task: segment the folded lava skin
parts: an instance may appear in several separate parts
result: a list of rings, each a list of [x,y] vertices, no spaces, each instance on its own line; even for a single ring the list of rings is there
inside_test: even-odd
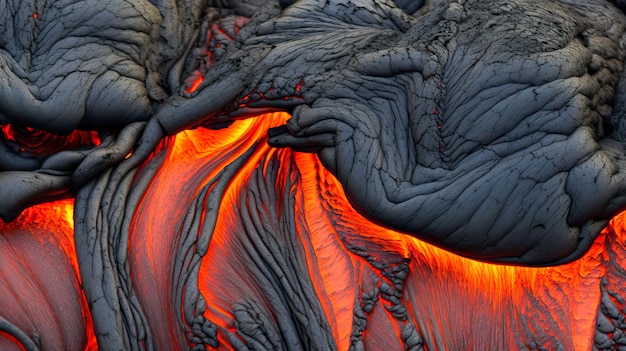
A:
[[[1,256],[0,349],[54,350],[67,349],[138,350],[186,349],[285,350],[486,350],[499,349],[612,350],[624,345],[624,224],[621,212],[626,205],[625,106],[626,18],[620,1],[371,1],[146,1],[0,1],[0,219]]]

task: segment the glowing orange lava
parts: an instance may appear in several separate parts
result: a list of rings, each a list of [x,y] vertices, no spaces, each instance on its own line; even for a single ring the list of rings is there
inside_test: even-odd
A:
[[[68,135],[62,136],[28,127],[23,127],[10,124],[0,125],[0,131],[8,141],[14,142],[19,146],[19,150],[14,151],[25,152],[40,156],[46,156],[62,150],[74,149],[86,146],[96,146],[100,144],[100,140],[97,132],[93,131],[89,131],[75,130]]]
[[[196,71],[192,73],[192,78],[190,78],[191,83],[190,83],[188,88],[185,89],[185,92],[189,94],[195,92],[204,80],[204,78],[201,72],[197,71]]]
[[[587,350],[593,341],[595,320],[600,297],[599,283],[607,270],[606,246],[623,240],[623,214],[616,218],[583,258],[566,265],[544,268],[531,268],[489,264],[457,256],[409,236],[377,226],[355,212],[343,194],[340,183],[322,167],[316,156],[284,150],[280,152],[264,147],[257,150],[259,156],[237,175],[237,180],[231,184],[223,201],[217,225],[201,274],[201,292],[215,304],[213,313],[207,312],[207,317],[231,331],[233,316],[228,311],[228,302],[211,287],[226,283],[227,277],[216,278],[215,267],[228,260],[231,253],[238,252],[234,239],[241,230],[234,215],[245,194],[246,182],[255,175],[253,171],[276,158],[284,169],[292,169],[282,177],[297,177],[294,211],[301,219],[298,229],[309,264],[308,269],[324,310],[334,329],[334,334],[340,350],[347,350],[350,344],[354,298],[363,275],[374,273],[361,258],[349,253],[345,246],[345,241],[359,241],[370,248],[371,254],[382,260],[404,258],[410,260],[410,273],[406,280],[404,294],[410,317],[421,330],[422,336],[438,349],[447,349],[429,330],[437,330],[459,340],[459,349],[471,349],[473,345],[485,345],[487,337],[502,344],[489,344],[495,348],[518,348],[520,340],[510,338],[516,328],[528,328],[528,334],[550,331],[563,340],[566,349]],[[250,130],[263,130],[284,122],[285,118],[260,117],[249,126]],[[395,322],[387,310],[378,311],[377,320],[388,319],[380,326],[396,328],[398,339],[402,325]],[[484,329],[476,328],[480,320],[494,332],[486,336]]]
[[[73,349],[96,350],[97,346],[89,310],[81,288],[81,284],[74,244],[72,211],[74,203],[70,200],[63,200],[39,205],[28,209],[17,219],[10,223],[0,223],[0,311],[0,315],[29,335],[38,336],[41,344],[50,349]],[[0,350],[11,350],[25,348],[16,339],[6,334],[0,334]]]
[[[373,224],[355,211],[343,194],[341,185],[320,163],[315,155],[271,148],[265,143],[268,128],[283,124],[290,117],[286,114],[269,114],[236,122],[228,128],[220,130],[199,129],[182,132],[168,142],[159,169],[134,216],[129,243],[130,270],[142,271],[134,279],[135,289],[143,307],[150,314],[148,322],[158,349],[180,349],[189,346],[175,340],[187,340],[176,321],[180,316],[171,303],[177,293],[171,288],[172,263],[182,222],[195,199],[211,179],[217,179],[244,155],[248,158],[226,185],[208,251],[202,259],[199,276],[199,288],[207,303],[206,317],[218,326],[221,349],[230,349],[229,335],[236,335],[233,306],[265,289],[260,282],[244,278],[252,276],[251,253],[244,236],[250,234],[242,217],[252,209],[268,219],[262,221],[266,235],[280,232],[280,226],[292,212],[295,231],[291,248],[307,263],[302,274],[308,275],[339,350],[350,348],[355,308],[363,303],[363,294],[394,283],[375,264],[382,262],[389,263],[389,270],[407,264],[408,270],[402,282],[400,303],[407,308],[405,318],[394,317],[392,301],[381,300],[366,314],[367,324],[361,336],[370,349],[399,349],[403,332],[412,323],[430,350],[461,349],[517,349],[528,346],[539,336],[542,344],[550,350],[555,339],[567,350],[588,350],[593,341],[600,296],[600,279],[607,276],[615,288],[623,293],[616,269],[626,265],[624,212],[615,218],[584,257],[567,265],[544,268],[530,268],[489,264],[460,257],[409,236]],[[0,311],[9,316],[18,316],[13,323],[25,329],[57,324],[32,322],[42,314],[65,321],[71,319],[83,327],[78,333],[51,328],[35,331],[43,336],[73,335],[75,340],[47,341],[62,348],[78,343],[87,349],[96,349],[89,313],[81,291],[72,233],[72,201],[61,201],[29,208],[16,222],[0,225],[0,295],[13,297],[0,299]],[[64,291],[47,291],[47,285],[31,277],[46,277],[60,281]],[[0,349],[16,341],[0,334]],[[71,312],[55,309],[55,305],[76,306]],[[272,305],[261,296],[258,304]],[[34,307],[31,300],[48,302]],[[276,179],[270,184],[262,183],[262,179]],[[203,217],[197,233],[201,237]],[[206,210],[207,197],[201,205]]]

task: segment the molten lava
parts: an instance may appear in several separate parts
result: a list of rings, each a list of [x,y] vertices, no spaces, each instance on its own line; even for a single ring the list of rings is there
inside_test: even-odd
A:
[[[179,134],[153,184],[155,188],[144,200],[148,214],[138,217],[134,228],[158,228],[166,232],[175,232],[179,226],[177,219],[184,215],[169,204],[188,204],[206,183],[245,152],[253,152],[229,182],[223,196],[208,251],[203,259],[199,278],[199,288],[208,305],[205,316],[219,326],[220,345],[229,345],[235,326],[234,304],[247,300],[263,300],[264,282],[255,281],[257,261],[252,258],[248,241],[255,231],[263,230],[265,236],[283,230],[280,223],[293,216],[297,249],[293,254],[301,255],[306,262],[306,270],[340,350],[347,350],[350,346],[355,306],[364,302],[358,297],[389,285],[393,291],[401,289],[400,302],[382,297],[367,314],[368,325],[362,334],[365,344],[371,347],[400,347],[401,334],[412,322],[423,340],[436,349],[450,349],[449,341],[442,341],[441,337],[456,341],[457,349],[469,349],[477,345],[488,345],[494,349],[518,348],[522,344],[530,345],[537,336],[549,349],[556,339],[567,349],[586,350],[592,344],[600,295],[600,281],[614,263],[623,267],[624,261],[608,262],[607,246],[615,247],[623,235],[622,215],[615,219],[584,258],[567,265],[547,268],[530,268],[488,264],[460,257],[406,235],[379,227],[361,216],[350,206],[338,182],[319,162],[315,155],[272,149],[265,144],[265,130],[286,122],[287,114],[273,114],[237,122],[228,129],[217,131],[199,129]],[[135,265],[148,265],[165,277],[169,272],[163,240],[150,235],[151,229],[145,229],[135,247],[142,252]],[[167,291],[155,277],[147,291]],[[161,310],[159,302],[172,297],[164,293],[149,309],[154,312]],[[402,303],[407,307],[405,315],[392,310]],[[257,215],[265,226],[250,228]],[[171,192],[181,184],[186,184],[176,195]],[[271,184],[258,185],[263,177]],[[271,308],[273,302],[265,300],[266,308]],[[155,333],[167,338],[170,333]],[[366,250],[367,254],[359,255],[360,249]],[[388,267],[377,267],[380,261]]]
[[[0,125],[0,129],[5,140],[11,143],[15,150],[11,151],[26,153],[39,156],[48,156],[62,150],[69,150],[100,145],[100,140],[97,132],[76,130],[68,135],[63,136],[32,128],[8,124],[6,125]]]
[[[280,316],[276,299],[288,299],[301,314],[292,316],[301,322],[311,318],[327,321],[339,350],[347,350],[354,342],[362,342],[369,349],[399,349],[408,340],[422,340],[429,350],[460,349],[510,349],[563,346],[566,350],[588,350],[593,343],[602,295],[601,287],[626,297],[622,269],[626,264],[624,213],[615,218],[584,257],[565,266],[532,268],[488,264],[460,257],[403,234],[377,226],[358,214],[344,197],[341,185],[320,163],[315,155],[271,148],[265,143],[268,128],[285,124],[288,114],[270,114],[236,122],[226,129],[212,130],[201,128],[185,131],[167,140],[153,160],[159,168],[134,214],[127,251],[135,293],[147,314],[147,322],[157,349],[182,349],[193,345],[179,323],[186,313],[175,303],[189,287],[173,287],[171,281],[181,274],[174,269],[177,250],[192,208],[219,211],[214,225],[203,214],[193,232],[197,239],[187,259],[201,260],[198,287],[207,304],[203,316],[217,325],[220,349],[227,349],[241,338],[234,320],[255,311],[271,310]],[[0,273],[2,277],[0,311],[13,318],[12,323],[60,349],[96,349],[90,315],[83,296],[73,240],[72,202],[66,200],[32,207],[10,224],[0,224]],[[299,283],[310,295],[295,301],[289,294]],[[21,342],[0,333],[0,350]],[[212,194],[222,187],[219,209],[215,209]],[[285,265],[292,265],[301,275],[291,276]],[[274,256],[274,247],[279,247],[284,257]],[[324,315],[312,315],[317,305]],[[208,239],[208,250],[198,248]],[[269,274],[284,269],[284,276]]]
[[[72,212],[74,204],[70,199],[36,206],[26,210],[18,219],[10,223],[0,222],[0,283],[0,325],[5,319],[29,335],[36,335],[39,339],[19,340],[0,329],[0,350],[14,350],[29,349],[34,344],[45,345],[46,349],[68,350],[73,349],[96,350],[97,346],[89,310],[83,294],[74,245]]]

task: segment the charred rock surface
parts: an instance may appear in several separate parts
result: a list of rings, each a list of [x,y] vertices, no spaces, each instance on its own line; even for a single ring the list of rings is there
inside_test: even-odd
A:
[[[619,126],[611,124],[611,104],[623,65],[624,22],[620,11],[602,2],[585,4],[547,3],[526,13],[530,5],[522,3],[451,2],[413,18],[396,9],[365,2],[354,9],[331,11],[327,7],[342,9],[342,3],[299,2],[272,22],[264,23],[249,42],[253,48],[266,43],[275,45],[259,65],[281,62],[277,67],[264,69],[244,97],[267,90],[280,78],[292,77],[287,86],[300,87],[303,104],[293,108],[293,118],[269,140],[272,145],[318,152],[323,163],[341,180],[354,206],[372,219],[464,255],[482,259],[522,264],[544,264],[570,261],[585,252],[608,219],[622,206],[624,165]],[[324,29],[308,30],[301,20],[318,16],[320,23],[332,23]],[[306,47],[324,48],[328,61]],[[606,18],[609,24],[597,26],[592,18]],[[270,93],[264,99],[281,101]],[[297,37],[298,47],[293,49],[293,37]],[[344,34],[338,42],[337,30]],[[355,15],[341,17],[352,10]]]

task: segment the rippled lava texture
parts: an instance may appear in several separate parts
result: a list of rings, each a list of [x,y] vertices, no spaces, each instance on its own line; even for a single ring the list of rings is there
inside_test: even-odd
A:
[[[88,0],[28,1],[0,0],[0,245],[0,350],[566,350],[618,350],[626,347],[626,183],[626,78],[626,18],[622,1],[512,1],[494,0],[420,1],[328,0],[324,1]]]

